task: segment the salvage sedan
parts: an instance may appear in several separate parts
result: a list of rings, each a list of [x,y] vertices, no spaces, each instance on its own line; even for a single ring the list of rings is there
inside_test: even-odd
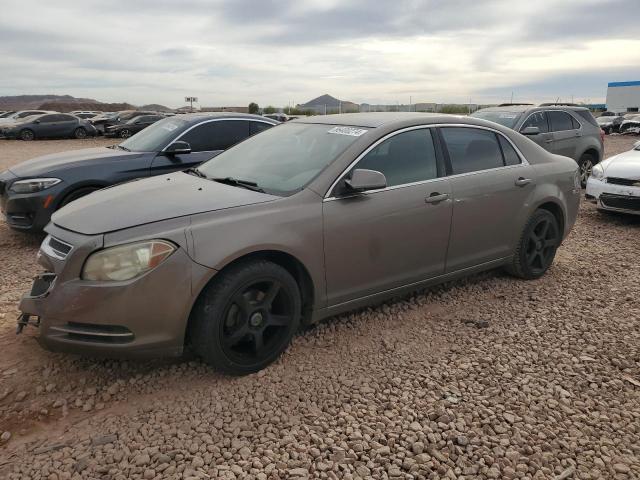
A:
[[[19,330],[32,323],[38,326],[41,345],[53,350],[113,356],[180,355],[187,345],[214,367],[229,374],[247,374],[264,368],[282,353],[300,326],[420,288],[500,266],[524,279],[540,278],[552,264],[557,249],[574,224],[580,201],[580,178],[575,161],[548,152],[513,130],[480,119],[411,113],[374,113],[323,116],[293,121],[246,140],[191,171],[164,175],[105,189],[70,204],[54,214],[38,257],[44,269],[20,304]]]
[[[607,159],[595,166],[587,183],[586,198],[597,203],[598,210],[611,211],[640,215],[640,142],[636,142],[633,149]]]
[[[69,114],[54,113],[28,116],[8,125],[0,128],[0,133],[3,137],[8,138],[20,139],[26,141],[30,141],[35,139],[54,138],[71,138],[82,139],[88,136],[95,136],[97,132],[91,123],[84,119],[79,118]]]
[[[22,163],[0,173],[0,209],[4,214],[7,224],[13,229],[31,232],[40,232],[49,221],[52,213],[62,207],[101,188],[136,179],[194,167],[234,144],[278,123],[256,115],[221,113],[183,115],[179,118],[163,119],[117,145],[78,150],[39,157]]]

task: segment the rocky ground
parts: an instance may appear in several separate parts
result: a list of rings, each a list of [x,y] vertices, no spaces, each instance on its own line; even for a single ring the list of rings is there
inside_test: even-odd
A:
[[[575,229],[559,251],[554,266],[544,278],[530,283],[514,279],[496,270],[374,308],[332,319],[298,335],[281,360],[258,374],[241,378],[221,377],[196,359],[137,362],[98,360],[45,352],[36,343],[32,333],[15,337],[16,304],[38,270],[35,259],[39,238],[12,233],[0,222],[0,470],[0,478],[189,479],[370,478],[417,479],[640,479],[640,218],[599,214],[592,205],[584,202]],[[9,166],[32,155],[95,144],[103,141],[0,142],[0,165]],[[607,155],[628,149],[635,137],[607,137]]]

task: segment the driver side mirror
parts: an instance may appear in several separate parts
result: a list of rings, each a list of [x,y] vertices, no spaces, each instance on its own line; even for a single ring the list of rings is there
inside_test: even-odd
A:
[[[533,126],[529,126],[521,130],[520,134],[521,133],[524,135],[537,135],[541,133],[540,128],[538,127]]]
[[[351,173],[351,178],[345,180],[345,184],[349,190],[356,192],[362,192],[384,188],[387,186],[387,181],[385,175],[379,171],[364,169],[356,169]]]
[[[182,141],[175,141],[164,150],[167,155],[182,155],[191,153],[191,147],[189,143]]]

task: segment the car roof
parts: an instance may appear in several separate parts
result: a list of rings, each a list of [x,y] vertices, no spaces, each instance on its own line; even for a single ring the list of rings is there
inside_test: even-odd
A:
[[[397,123],[415,122],[428,124],[443,123],[451,123],[452,118],[456,118],[456,123],[468,123],[466,122],[458,122],[466,117],[462,116],[431,113],[413,112],[373,112],[369,113],[350,113],[303,117],[292,120],[287,123],[305,123],[334,125],[355,126],[375,128]]]
[[[563,111],[567,110],[576,111],[589,111],[589,109],[585,107],[558,105],[539,106],[531,105],[513,105],[509,106],[504,106],[488,107],[477,110],[477,111],[518,112],[523,112],[541,110],[558,110]]]
[[[232,112],[198,112],[194,113],[190,113],[177,115],[169,118],[177,118],[191,124],[201,123],[203,120],[218,119],[240,119],[255,120],[264,122],[265,120],[274,125],[280,123],[272,119],[259,115],[247,114]]]

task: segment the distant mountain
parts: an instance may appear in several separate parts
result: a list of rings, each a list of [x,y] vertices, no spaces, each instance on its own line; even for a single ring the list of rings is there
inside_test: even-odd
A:
[[[327,108],[334,107],[338,107],[342,103],[352,103],[350,102],[345,102],[338,99],[328,94],[325,94],[298,106],[302,108],[323,105],[327,105]]]
[[[21,95],[19,96],[6,96],[0,97],[0,111],[7,110],[24,110],[29,109],[50,110],[64,112],[68,112],[78,110],[103,111],[118,111],[139,109],[135,106],[127,103],[105,103],[93,99],[83,98],[77,98],[70,95]],[[173,110],[163,105],[155,104],[149,104],[138,108],[142,110],[149,110],[163,112],[170,112]]]
[[[95,104],[100,102],[93,99],[82,98],[78,98],[68,95],[20,95],[18,96],[4,96],[0,97],[0,110],[13,110],[36,109],[40,109],[41,105],[45,103],[49,104],[53,102],[57,103],[72,104]]]
[[[305,103],[297,105],[297,108],[303,110],[309,109],[319,113],[326,112],[330,112],[334,113],[338,111],[347,112],[352,112],[359,111],[359,105],[349,101],[340,100],[328,94],[324,94]]]

